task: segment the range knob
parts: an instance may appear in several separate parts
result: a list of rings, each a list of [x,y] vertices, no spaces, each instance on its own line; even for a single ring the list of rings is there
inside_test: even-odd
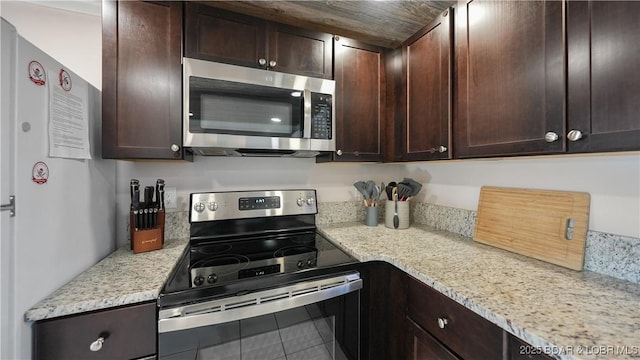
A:
[[[201,202],[197,202],[199,203],[194,204],[194,210],[199,213],[203,212],[205,209],[205,204]]]
[[[207,204],[207,208],[211,211],[216,211],[218,209],[218,205],[217,202],[210,202]]]
[[[309,198],[308,198],[306,202],[309,206],[313,206],[315,203],[315,198],[311,197]]]
[[[297,263],[297,268],[299,269],[303,269],[305,265],[305,264],[304,260],[299,260]]]
[[[297,204],[300,208],[301,207],[305,204],[305,199],[303,198],[298,198],[297,200]]]
[[[214,273],[213,273],[209,275],[208,274],[207,281],[209,284],[213,284],[218,281],[218,276]]]
[[[307,264],[308,267],[312,267],[315,266],[315,262],[314,259],[308,259],[306,264]]]
[[[204,282],[204,277],[200,275],[198,275],[193,281],[194,285],[199,286],[201,286]]]

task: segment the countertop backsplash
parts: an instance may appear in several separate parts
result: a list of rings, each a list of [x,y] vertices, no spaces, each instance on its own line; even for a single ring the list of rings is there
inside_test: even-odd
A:
[[[587,234],[587,241],[585,253],[585,265],[583,269],[640,284],[640,238],[631,237],[605,233],[589,230]],[[411,223],[426,225],[468,237],[472,237],[476,218],[476,211],[455,208],[427,203],[411,203]],[[364,227],[364,207],[360,201],[318,203],[318,214],[316,220],[319,225],[324,225],[343,222],[362,222]],[[379,218],[384,219],[384,206],[379,206]],[[378,226],[384,226],[383,221]]]
[[[588,230],[585,254],[585,270],[602,274],[640,284],[640,238],[636,238]],[[476,217],[476,211],[455,208],[427,203],[416,202],[411,204],[411,223],[425,225],[472,238]],[[347,222],[362,222],[364,227],[365,209],[361,201],[349,201],[345,202],[330,202],[318,203],[318,214],[316,219],[317,225],[324,225]],[[188,211],[168,212],[166,216],[165,239],[185,238],[189,236]],[[379,226],[384,226],[383,220],[385,206],[380,205],[378,214],[380,222]]]

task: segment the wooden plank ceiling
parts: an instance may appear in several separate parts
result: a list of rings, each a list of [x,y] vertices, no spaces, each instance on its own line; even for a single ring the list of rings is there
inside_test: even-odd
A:
[[[354,1],[350,0],[311,0],[299,1],[197,1],[208,5],[249,15],[287,24],[334,34],[389,48],[395,48],[442,12],[446,8],[455,4],[456,0],[434,1],[421,0],[409,1],[393,0],[389,1],[381,0]]]

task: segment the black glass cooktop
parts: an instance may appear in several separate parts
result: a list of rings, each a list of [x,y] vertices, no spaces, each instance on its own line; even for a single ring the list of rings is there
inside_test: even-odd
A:
[[[266,235],[256,235],[239,238],[218,239],[193,243],[186,249],[181,259],[174,269],[160,295],[159,302],[162,307],[170,304],[187,302],[192,299],[212,298],[229,294],[278,286],[288,281],[292,281],[320,275],[328,271],[335,271],[343,265],[352,264],[358,262],[315,231],[316,230],[291,231]]]

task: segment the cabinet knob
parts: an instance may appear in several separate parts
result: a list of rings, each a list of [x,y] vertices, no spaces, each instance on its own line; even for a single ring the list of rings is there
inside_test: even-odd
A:
[[[546,142],[551,143],[557,141],[559,138],[558,134],[550,131],[545,134],[544,138]]]
[[[96,352],[102,349],[105,339],[104,337],[100,337],[90,344],[90,349],[92,352]]]
[[[172,144],[170,148],[172,150],[170,151],[176,152],[180,150],[180,146],[179,146],[176,144]]]
[[[343,154],[342,150],[337,150],[336,153],[339,157],[340,156]]]
[[[443,330],[448,323],[448,320],[445,318],[438,318],[437,320],[439,328]]]
[[[272,60],[269,62],[269,67],[274,68],[272,67],[276,67],[277,64],[276,61]]]
[[[572,142],[577,141],[583,138],[583,135],[581,131],[577,130],[572,130],[567,134],[567,138]]]
[[[262,58],[261,57],[258,61],[259,65],[264,66],[265,66],[267,62],[266,59]]]
[[[438,149],[439,153],[443,153],[447,151],[448,150],[446,146],[440,146]]]

